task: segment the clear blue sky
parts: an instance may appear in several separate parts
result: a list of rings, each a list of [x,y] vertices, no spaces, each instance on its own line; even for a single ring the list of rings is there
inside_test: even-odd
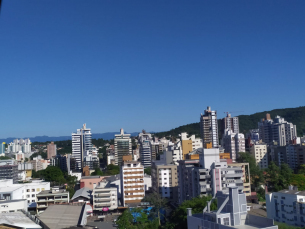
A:
[[[219,117],[223,117],[225,111],[242,111],[233,115],[248,114],[278,108],[295,107],[304,105],[305,47],[305,0],[283,1],[279,0],[227,1],[190,1],[102,0],[44,0],[4,0],[0,16],[0,45],[1,107],[0,118],[1,126],[0,137],[19,137],[43,135],[54,136],[69,135],[84,123],[95,133],[117,131],[122,128],[129,132],[145,130],[150,131],[160,131],[199,121],[199,116],[208,105],[217,110]]]

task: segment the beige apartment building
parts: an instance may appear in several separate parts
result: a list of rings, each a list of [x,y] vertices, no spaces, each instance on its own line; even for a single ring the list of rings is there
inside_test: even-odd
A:
[[[47,159],[52,159],[52,157],[56,156],[57,152],[57,148],[56,144],[53,143],[55,142],[52,142],[48,144],[47,147]]]
[[[152,182],[152,187],[153,191],[159,193],[163,198],[167,198],[172,200],[176,202],[178,201],[178,184],[177,167],[179,166],[172,164],[163,164],[159,162],[155,161],[152,164],[151,170]]]
[[[124,207],[132,203],[139,203],[143,199],[145,195],[144,178],[144,168],[139,161],[126,160],[122,162],[122,163],[120,175],[121,177],[122,203]]]
[[[256,163],[259,167],[261,169],[269,168],[268,167],[268,159],[267,148],[267,144],[260,142],[256,142],[255,144],[251,146],[250,151],[251,154],[255,157]]]

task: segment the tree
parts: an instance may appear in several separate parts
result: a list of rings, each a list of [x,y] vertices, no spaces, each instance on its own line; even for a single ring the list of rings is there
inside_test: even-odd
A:
[[[60,168],[53,166],[48,166],[45,170],[41,170],[40,172],[42,177],[47,181],[49,181],[53,182],[58,185],[61,185],[65,183],[66,181],[62,172],[60,169]]]
[[[103,176],[103,172],[99,169],[101,168],[96,168],[94,172],[91,173],[91,176]]]
[[[266,170],[265,175],[265,179],[267,184],[270,191],[272,191],[276,192],[286,188],[288,188],[289,185],[291,181],[293,173],[289,166],[288,165],[284,163],[279,167],[272,161]]]
[[[119,166],[113,165],[114,164],[111,164],[107,165],[107,170],[105,175],[115,175],[120,173],[120,169]]]
[[[155,214],[157,216],[159,225],[161,225],[161,212],[160,214],[161,209],[167,208],[166,207],[168,202],[166,198],[162,198],[159,193],[155,192],[152,193],[147,195],[146,195],[142,201],[143,202],[148,202],[154,206],[154,211],[153,211]]]
[[[305,176],[302,174],[293,174],[291,178],[290,184],[298,187],[298,190],[303,191],[305,190]]]
[[[239,156],[237,159],[238,162],[243,163],[249,163],[250,170],[250,174],[251,182],[254,188],[253,189],[259,188],[260,184],[264,183],[264,180],[263,171],[261,170],[260,169],[256,163],[254,156],[248,153],[243,152],[239,152]]]
[[[0,156],[0,160],[6,160],[13,159],[7,156]]]
[[[116,220],[116,224],[117,224],[119,229],[133,229],[135,228],[133,224],[133,217],[129,209],[127,209],[122,213],[123,214],[119,216],[117,222]]]
[[[193,198],[194,199],[184,201],[173,213],[171,219],[171,223],[174,224],[174,228],[178,229],[182,229],[187,228],[187,208],[192,208],[192,213],[202,213],[202,211],[206,206],[208,201],[209,201],[213,198],[210,196],[203,196],[201,197],[200,196]],[[216,210],[217,208],[217,204],[213,203],[215,204],[211,204],[211,210]]]
[[[148,167],[144,169],[144,173],[148,175],[151,175],[151,167]]]

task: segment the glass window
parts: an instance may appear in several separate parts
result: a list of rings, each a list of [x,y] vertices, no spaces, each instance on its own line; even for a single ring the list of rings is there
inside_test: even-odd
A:
[[[40,188],[37,188],[36,191],[39,192],[40,192]]]

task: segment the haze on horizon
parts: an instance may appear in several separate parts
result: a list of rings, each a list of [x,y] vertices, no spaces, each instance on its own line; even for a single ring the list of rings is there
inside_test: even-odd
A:
[[[304,95],[298,84],[303,84],[305,69],[304,61],[305,45],[305,1],[234,1],[139,1],[87,1],[81,0],[15,1],[3,0],[0,18],[0,65],[2,109],[0,113],[1,127],[0,138],[30,136],[67,136],[86,123],[93,133],[117,132],[121,127],[128,132],[149,131],[164,131],[183,125],[199,121],[199,115],[209,106],[218,112],[218,118],[224,117],[226,111],[239,111],[231,115],[249,114],[279,108],[298,107],[304,105]]]

